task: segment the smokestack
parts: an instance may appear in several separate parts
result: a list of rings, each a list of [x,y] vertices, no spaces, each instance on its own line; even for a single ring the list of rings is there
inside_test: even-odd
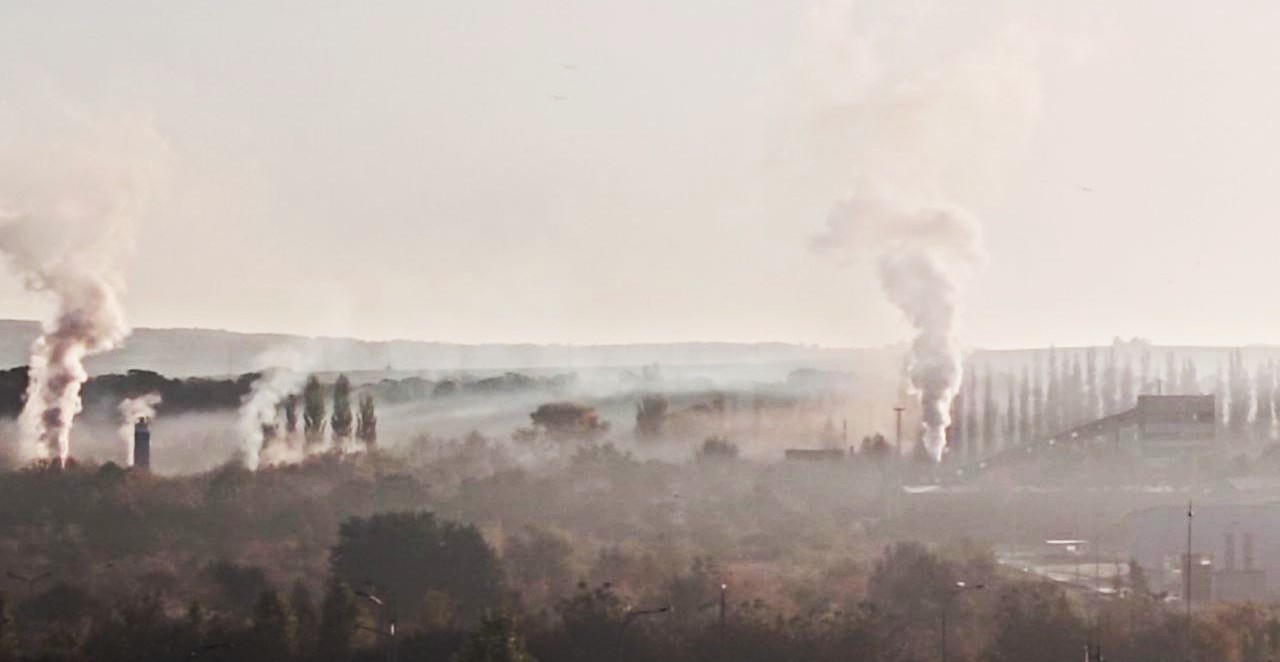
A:
[[[118,407],[123,422],[118,430],[118,435],[124,445],[128,466],[134,466],[136,462],[137,434],[138,424],[145,422],[148,432],[149,440],[149,424],[156,414],[155,408],[161,403],[162,399],[159,393],[149,393],[144,395],[123,400]]]
[[[150,472],[151,448],[150,443],[151,439],[150,424],[150,418],[141,418],[134,424],[133,441],[133,467],[146,472]]]

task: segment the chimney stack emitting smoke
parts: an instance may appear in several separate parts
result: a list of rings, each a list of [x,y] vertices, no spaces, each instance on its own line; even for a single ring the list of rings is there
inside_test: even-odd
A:
[[[118,408],[121,415],[122,423],[118,430],[118,435],[125,445],[128,466],[140,466],[149,467],[149,442],[150,438],[149,429],[150,422],[156,415],[155,408],[163,401],[159,393],[150,393],[136,397],[123,399]],[[139,445],[139,429],[146,429],[146,445],[148,450],[145,465],[136,452]]]
[[[141,418],[134,424],[132,454],[129,466],[145,471],[150,471],[151,463],[151,445],[150,418]]]
[[[805,181],[839,200],[828,213],[826,230],[811,240],[814,250],[875,256],[882,293],[907,319],[915,334],[904,363],[908,383],[921,402],[922,440],[935,462],[944,454],[951,403],[962,382],[962,347],[956,336],[961,287],[970,270],[985,260],[978,223],[957,202],[979,203],[1000,187],[1029,137],[1039,103],[1039,78],[1034,25],[1009,14],[958,17],[937,4],[906,1],[881,5],[840,0],[820,0],[813,4],[797,45],[797,87],[790,96],[798,111],[792,138],[814,150]]]
[[[946,444],[946,430],[951,421],[950,407],[963,379],[962,349],[955,336],[959,283],[966,270],[984,260],[977,223],[963,212],[939,206],[903,205],[871,186],[835,206],[828,219],[828,232],[814,239],[814,249],[822,250],[855,247],[879,251],[879,281],[888,300],[902,312],[916,333],[904,365],[913,394],[918,395],[921,405],[923,442],[934,461],[940,460]]]

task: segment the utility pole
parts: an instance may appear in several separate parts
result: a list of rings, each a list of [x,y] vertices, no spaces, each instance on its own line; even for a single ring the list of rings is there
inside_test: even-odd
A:
[[[726,615],[727,609],[727,583],[721,583],[720,587],[719,610],[719,627],[720,633],[722,654],[727,652],[727,619]]]
[[[1193,512],[1192,501],[1189,499],[1187,513],[1187,530],[1185,564],[1184,589],[1185,614],[1184,633],[1184,658],[1187,662],[1191,661],[1191,637],[1192,615],[1191,575],[1192,563],[1191,559],[1192,549],[1192,536]]]
[[[985,589],[985,584],[968,585],[965,581],[957,581],[954,587],[948,589],[944,597],[940,617],[940,630],[939,645],[941,662],[948,662],[947,632],[948,628],[948,614],[952,601],[965,591],[980,590]]]
[[[896,415],[895,458],[895,462],[900,461],[902,452],[902,414],[905,408],[901,406],[897,406],[893,409]]]
[[[904,474],[902,448],[902,416],[905,408],[901,406],[895,406],[893,410],[896,418],[894,457],[889,465],[889,491],[886,495],[886,510],[890,515],[897,516],[899,508],[899,501]]]

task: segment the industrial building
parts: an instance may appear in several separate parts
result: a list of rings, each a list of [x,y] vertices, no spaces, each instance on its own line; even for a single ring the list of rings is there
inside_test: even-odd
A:
[[[1192,600],[1196,603],[1219,602],[1264,601],[1280,593],[1280,503],[1237,505],[1195,505],[1191,531]],[[1125,521],[1128,552],[1133,560],[1140,564],[1152,579],[1153,589],[1180,596],[1184,591],[1187,545],[1187,509],[1185,505],[1171,505],[1152,508],[1130,514]]]
[[[1095,420],[1029,443],[1012,447],[995,454],[959,467],[953,473],[959,479],[974,478],[994,468],[1012,466],[1028,460],[1064,460],[1081,457],[1093,450],[1117,451],[1136,459],[1143,466],[1156,470],[1193,468],[1214,462],[1218,451],[1215,395],[1140,395],[1134,408]]]

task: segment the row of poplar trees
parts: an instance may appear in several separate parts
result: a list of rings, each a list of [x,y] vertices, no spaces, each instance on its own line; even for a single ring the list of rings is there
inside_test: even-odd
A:
[[[300,408],[303,437],[308,447],[324,443],[327,428],[334,443],[340,446],[354,437],[371,449],[377,443],[377,419],[372,394],[364,393],[359,394],[357,410],[353,413],[351,382],[345,375],[340,375],[329,390],[316,376],[310,375],[301,394],[290,394],[283,403],[286,433],[290,436],[297,434]],[[332,402],[331,412],[327,400]]]
[[[1273,360],[1257,361],[1250,370],[1240,349],[1228,352],[1212,377],[1202,378],[1195,360],[1165,351],[1163,367],[1156,367],[1150,347],[1136,351],[1112,347],[1062,351],[1053,348],[1037,352],[1019,368],[997,369],[989,361],[969,360],[961,390],[952,404],[952,424],[948,432],[953,451],[959,459],[975,459],[1008,448],[1048,438],[1088,422],[1133,408],[1139,395],[1215,395],[1218,423],[1230,439],[1241,441],[1270,441],[1276,438],[1277,416],[1280,412],[1280,365]]]

